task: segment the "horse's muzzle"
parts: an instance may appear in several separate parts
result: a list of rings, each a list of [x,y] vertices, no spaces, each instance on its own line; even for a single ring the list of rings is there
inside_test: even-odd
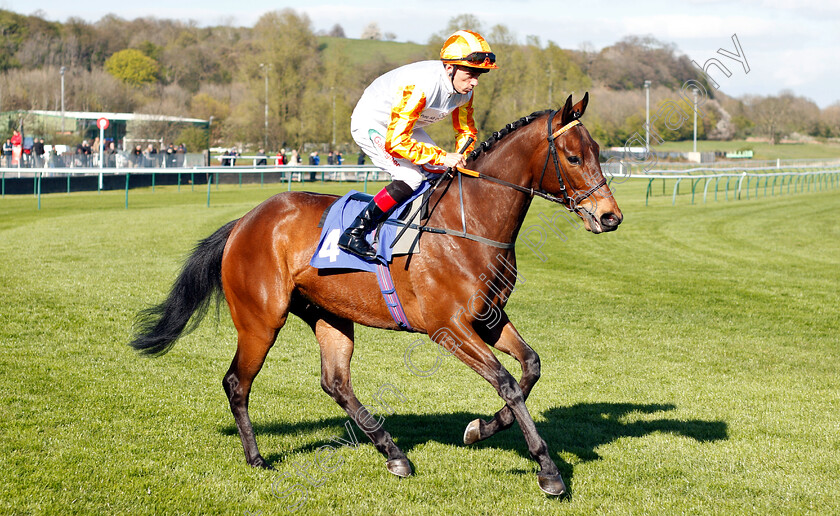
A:
[[[613,231],[617,229],[619,225],[622,221],[622,217],[612,212],[604,213],[600,218],[600,223],[601,227],[604,232]]]

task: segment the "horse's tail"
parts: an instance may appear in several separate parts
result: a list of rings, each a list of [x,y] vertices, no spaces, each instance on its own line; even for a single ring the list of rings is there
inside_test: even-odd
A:
[[[226,224],[208,237],[200,241],[185,263],[168,296],[162,303],[141,311],[137,316],[135,338],[129,345],[144,354],[157,355],[165,354],[173,345],[176,340],[194,330],[206,314],[211,298],[215,294],[217,299],[224,295],[221,280],[221,263],[226,242],[237,220]]]

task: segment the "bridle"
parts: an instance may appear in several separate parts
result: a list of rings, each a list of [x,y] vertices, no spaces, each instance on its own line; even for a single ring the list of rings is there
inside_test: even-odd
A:
[[[552,133],[553,120],[558,111],[552,109],[547,122],[547,138],[549,151],[547,155],[541,175],[536,187],[528,188],[503,180],[480,173],[476,176],[468,176],[487,180],[521,192],[531,196],[536,196],[560,204],[571,212],[587,211],[579,204],[589,197],[606,184],[606,179],[602,177],[598,183],[586,191],[570,197],[566,187],[568,175],[559,158],[555,143],[556,139],[572,128],[582,124],[577,117],[556,131]],[[560,195],[556,196],[543,190],[543,182],[550,159],[553,163],[560,188]]]
[[[573,198],[568,195],[563,176],[568,176],[559,158],[555,143],[556,139],[570,129],[580,124],[579,115],[577,112],[573,112],[574,120],[568,123],[553,133],[551,132],[553,120],[558,111],[552,111],[548,118],[548,139],[549,154],[546,159],[540,178],[538,187],[542,188],[542,184],[548,164],[549,156],[552,158],[560,188],[561,196],[558,198],[541,190],[542,197],[565,206],[568,210],[576,212],[580,210],[579,203],[591,196],[597,190],[606,185],[606,179],[602,176],[601,180],[594,186],[585,192],[581,193],[577,193]]]
[[[503,249],[514,249],[514,242],[499,242],[476,235],[467,232],[464,207],[462,180],[463,176],[483,179],[515,190],[530,196],[536,196],[561,205],[571,212],[579,213],[593,220],[594,214],[579,205],[580,203],[606,184],[606,179],[602,177],[598,183],[583,193],[576,193],[572,198],[567,192],[564,176],[568,177],[558,155],[555,143],[556,139],[572,128],[582,123],[578,120],[579,114],[574,115],[574,120],[552,133],[552,124],[557,111],[553,109],[548,118],[548,134],[547,138],[549,150],[539,181],[535,187],[528,188],[478,172],[472,171],[467,175],[457,170],[461,211],[462,232],[449,229],[429,227],[425,223],[417,225],[412,223],[404,224],[389,220],[385,222],[403,226],[401,230],[392,243],[392,248],[408,228],[412,227],[420,231],[457,236]],[[556,196],[545,191],[542,186],[550,158],[553,162],[560,187],[560,196]],[[430,182],[434,191],[444,180],[453,178],[453,170],[449,169],[446,173],[442,174]],[[429,195],[407,220],[414,220],[420,211],[427,207],[431,198]],[[437,202],[440,201],[453,182],[449,180]],[[435,210],[437,203],[430,210]]]

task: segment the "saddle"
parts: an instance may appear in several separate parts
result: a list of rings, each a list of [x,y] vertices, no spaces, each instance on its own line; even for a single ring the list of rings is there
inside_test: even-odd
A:
[[[310,262],[311,266],[320,269],[346,269],[376,272],[376,263],[389,264],[394,256],[420,253],[418,226],[427,214],[418,212],[424,201],[424,196],[430,195],[429,184],[425,181],[414,195],[394,210],[387,220],[382,223],[365,238],[377,249],[377,261],[366,261],[339,248],[337,244],[338,238],[367,204],[373,199],[372,195],[352,190],[337,200],[326,209],[318,225],[322,230],[317,248]]]

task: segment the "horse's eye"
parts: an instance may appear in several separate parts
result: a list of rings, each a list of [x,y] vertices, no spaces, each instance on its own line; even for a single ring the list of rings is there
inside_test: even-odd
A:
[[[570,156],[566,159],[568,159],[568,162],[574,165],[576,165],[580,164],[580,158],[577,156]]]

